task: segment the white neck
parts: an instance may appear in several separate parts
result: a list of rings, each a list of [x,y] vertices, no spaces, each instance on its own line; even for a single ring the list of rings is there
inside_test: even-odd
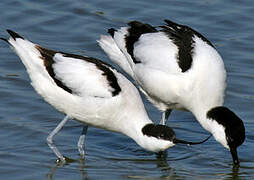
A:
[[[212,120],[207,118],[207,112],[211,109],[212,109],[212,107],[210,108],[194,108],[196,109],[192,111],[194,115],[197,120],[201,125],[202,127],[211,133],[213,133]]]
[[[215,120],[211,119],[210,120],[207,116],[207,112],[213,108],[215,107],[210,107],[212,108],[205,109],[203,108],[198,111],[193,111],[194,115],[203,128],[205,129],[212,134],[216,141],[217,141],[223,145],[224,147],[229,148],[226,140],[225,129],[222,125],[218,124]]]

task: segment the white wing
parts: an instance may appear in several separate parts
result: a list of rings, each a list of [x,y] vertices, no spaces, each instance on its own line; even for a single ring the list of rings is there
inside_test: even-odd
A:
[[[59,80],[62,84],[72,91],[72,93],[76,94],[80,96],[88,96],[101,97],[108,98],[118,94],[121,90],[119,84],[118,86],[117,78],[115,75],[116,70],[98,60],[92,58],[72,55],[68,54],[61,53],[57,53],[52,57],[54,62],[52,65],[52,68],[55,75],[55,79]]]
[[[157,32],[155,33],[149,33],[141,35],[138,41],[134,44],[134,48],[133,53],[136,60],[136,61],[140,61],[143,66],[142,68],[146,67],[155,69],[160,70],[164,72],[171,73],[181,72],[181,70],[178,65],[177,60],[178,47],[162,32]],[[136,65],[138,69],[139,64],[140,63],[136,64]]]

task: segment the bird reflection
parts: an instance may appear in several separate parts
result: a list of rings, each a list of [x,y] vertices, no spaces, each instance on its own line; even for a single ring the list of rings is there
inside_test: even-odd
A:
[[[160,177],[167,178],[165,179],[170,179],[178,176],[176,174],[174,168],[170,167],[169,162],[167,155],[167,152],[162,152],[158,154],[157,153],[155,158],[150,158],[147,159],[143,156],[149,155],[149,157],[151,157],[151,156],[150,152],[145,152],[147,151],[139,150],[143,152],[138,152],[143,155],[142,159],[116,159],[112,159],[110,160],[125,161],[135,161],[138,163],[142,162],[143,163],[155,164],[157,168],[161,173]],[[74,163],[76,163],[79,165],[73,170],[77,170],[82,180],[86,180],[89,178],[87,177],[89,169],[87,169],[88,165],[85,165],[85,159],[80,157],[78,160],[71,159],[67,157],[65,157],[66,159],[66,163],[61,163],[61,161],[57,161],[50,167],[49,171],[50,172],[46,174],[46,176],[48,180],[52,180],[56,179],[56,174],[59,174],[58,170],[62,170],[64,168],[62,167],[67,168]],[[142,178],[146,178],[146,175],[145,177],[139,176],[134,176],[137,177]],[[129,175],[126,176],[130,177],[133,177],[133,174]]]
[[[237,165],[235,166],[233,166],[232,169],[232,173],[229,175],[231,175],[231,179],[234,180],[239,180],[242,178],[239,178],[238,174],[239,176],[239,167],[241,166]]]
[[[79,168],[76,169],[80,172],[81,176],[81,179],[83,180],[87,180],[88,178],[87,179],[87,174],[85,164],[85,159],[83,158],[81,158],[77,160],[71,159],[67,157],[65,157],[66,159],[66,163],[62,163],[62,161],[56,161],[50,168],[50,170],[48,174],[46,174],[47,179],[50,180],[54,180],[54,176],[59,168],[66,167],[71,164],[74,163],[78,163],[78,165]]]
[[[163,178],[170,179],[174,177],[176,177],[175,169],[171,167],[170,166],[167,159],[168,157],[168,152],[166,151],[162,151],[164,152],[160,152],[156,154],[157,162],[157,167],[161,170]]]

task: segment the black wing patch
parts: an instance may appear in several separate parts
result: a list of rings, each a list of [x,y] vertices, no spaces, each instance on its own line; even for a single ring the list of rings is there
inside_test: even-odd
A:
[[[114,69],[113,67],[106,63],[94,58],[89,57],[85,57],[80,55],[71,54],[67,53],[59,52],[51,50],[38,46],[35,47],[40,51],[40,52],[44,61],[44,64],[49,74],[53,79],[57,85],[65,90],[70,93],[73,93],[71,89],[64,84],[59,80],[57,79],[52,65],[56,62],[54,60],[53,58],[56,53],[61,53],[63,56],[68,57],[79,59],[95,64],[97,68],[101,70],[103,72],[102,75],[106,77],[109,83],[109,87],[110,86],[114,89],[112,92],[112,96],[115,96],[119,94],[121,90],[121,89],[117,81],[117,79],[113,72],[109,69],[111,68]]]
[[[170,26],[174,27],[173,26],[177,27],[178,25],[178,28],[184,28],[188,31],[191,31],[193,35],[195,35],[200,38],[204,41],[209,45],[213,47],[214,48],[215,48],[214,46],[210,41],[197,31],[193,29],[188,26],[184,25],[181,25],[166,19],[167,20],[163,20],[167,23],[167,26],[172,27]]]
[[[194,36],[195,35],[200,38],[208,44],[213,47],[212,43],[199,33],[191,28],[187,26],[178,24],[173,22],[169,20],[165,20],[166,24],[167,25],[161,26],[159,26],[163,29],[161,31],[166,33],[171,40],[178,46],[178,64],[182,71],[182,72],[186,72],[191,67],[193,59],[192,60],[194,44],[193,38]]]
[[[65,90],[66,91],[70,93],[72,93],[72,90],[66,86],[59,80],[57,79],[52,65],[55,63],[53,59],[54,55],[59,52],[55,51],[41,47],[37,45],[36,48],[41,54],[42,57],[41,57],[44,61],[44,65],[49,74],[53,79],[57,85],[58,86]]]
[[[134,44],[137,40],[138,42],[139,37],[143,34],[149,33],[158,32],[155,28],[148,24],[144,24],[140,22],[136,21],[132,21],[127,24],[131,27],[128,30],[128,35],[126,35],[125,39],[126,43],[126,47],[127,51],[131,56],[135,64],[140,63],[142,62],[136,60],[133,53],[134,48]]]
[[[193,41],[193,31],[192,31],[186,26],[179,25],[171,21],[166,20],[167,25],[163,26],[160,27],[163,28],[161,31],[165,32],[170,39],[173,40],[174,44],[178,47],[178,55],[177,60],[178,58],[178,64],[182,71],[182,72],[186,72],[191,66],[193,59],[192,60]]]

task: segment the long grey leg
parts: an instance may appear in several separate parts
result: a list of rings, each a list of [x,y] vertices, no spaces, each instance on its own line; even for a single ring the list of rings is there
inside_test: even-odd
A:
[[[54,136],[59,132],[68,120],[69,118],[70,117],[66,116],[65,117],[57,126],[52,132],[48,135],[47,140],[48,145],[53,151],[59,159],[63,162],[65,162],[65,159],[55,145],[53,141]]]
[[[169,110],[164,111],[162,115],[162,118],[160,122],[161,125],[165,125],[167,120],[168,120],[169,115],[170,115],[172,110],[171,109],[167,109]]]
[[[88,126],[89,125],[84,125],[83,128],[82,133],[79,139],[78,144],[78,148],[81,158],[84,158],[85,156],[84,147],[85,137],[87,132]]]

